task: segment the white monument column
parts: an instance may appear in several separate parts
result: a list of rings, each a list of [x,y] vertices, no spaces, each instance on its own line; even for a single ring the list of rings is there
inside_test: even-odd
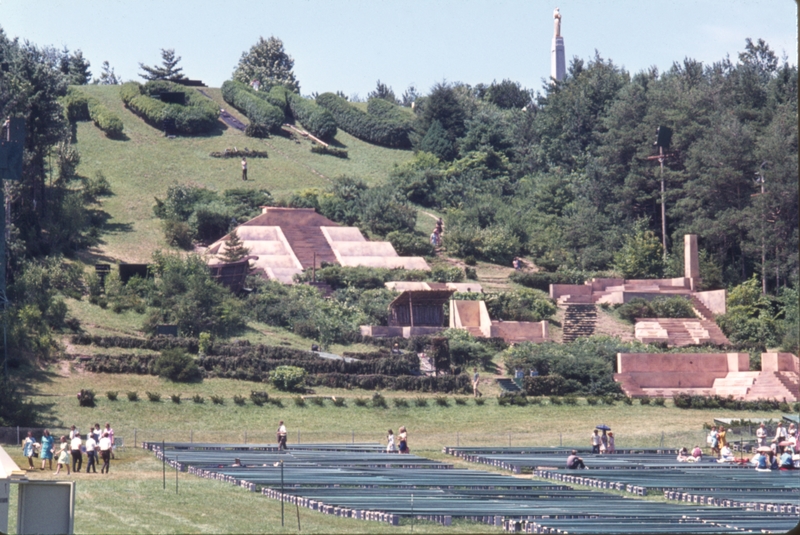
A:
[[[563,80],[566,71],[565,62],[565,54],[564,41],[561,35],[561,15],[558,7],[556,8],[553,15],[554,19],[554,34],[551,49],[551,79],[557,81]]]

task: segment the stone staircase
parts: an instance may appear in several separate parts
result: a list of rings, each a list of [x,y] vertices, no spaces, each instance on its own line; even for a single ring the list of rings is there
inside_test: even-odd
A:
[[[562,330],[562,338],[563,342],[571,342],[581,337],[589,337],[594,333],[597,316],[596,308],[594,304],[566,304]]]
[[[700,318],[704,320],[715,321],[715,316],[711,310],[694,295],[691,295],[691,304],[694,311],[696,315]]]
[[[335,255],[322,232],[318,226],[293,226],[287,225],[282,228],[285,237],[295,255],[302,265],[304,269],[311,268],[314,264],[314,253],[316,253],[316,262],[318,268],[324,262],[333,264],[338,263]]]
[[[636,319],[635,332],[635,338],[644,343],[665,343],[671,347],[679,347],[704,344],[725,345],[730,345],[730,342],[714,321],[683,318],[652,318]]]
[[[742,399],[746,398],[760,372],[756,371],[754,372],[729,372],[726,377],[715,379],[713,385],[714,393],[724,397],[731,396]]]
[[[771,371],[765,372],[763,371],[758,374],[753,385],[746,396],[750,399],[776,399],[781,401],[785,398],[787,402],[794,402],[798,400],[798,389],[797,384],[793,384],[791,376],[796,374],[791,374]],[[788,388],[785,382],[789,383]]]
[[[514,393],[521,392],[521,390],[517,384],[513,379],[507,378],[499,378],[495,381],[504,393]]]
[[[791,393],[795,396],[795,402],[800,398],[800,378],[797,374],[782,372],[776,372],[776,376],[787,389]]]

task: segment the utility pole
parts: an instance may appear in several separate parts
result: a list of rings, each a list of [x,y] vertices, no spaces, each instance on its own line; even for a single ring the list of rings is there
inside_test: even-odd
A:
[[[766,256],[765,233],[765,226],[764,219],[767,217],[762,212],[762,220],[761,224],[762,230],[761,246],[762,252],[761,257],[762,271],[761,269],[762,279],[762,295],[766,295]],[[755,182],[760,184],[760,192],[762,204],[766,202],[764,199],[765,189],[765,180],[763,175],[763,171],[767,166],[767,162],[765,161],[760,164],[759,171],[755,172],[756,177]]]
[[[674,155],[666,152],[671,144],[672,130],[665,126],[659,126],[656,133],[657,139],[654,145],[658,147],[660,153],[656,156],[647,157],[648,160],[658,159],[660,166],[660,186],[661,220],[662,240],[663,256],[666,261],[667,255],[666,217],[665,212],[666,197],[664,173],[664,164],[666,157]]]

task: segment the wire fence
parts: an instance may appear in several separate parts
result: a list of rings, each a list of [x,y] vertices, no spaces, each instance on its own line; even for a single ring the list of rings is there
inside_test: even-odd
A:
[[[583,429],[572,429],[560,431],[523,431],[497,430],[493,432],[417,432],[409,428],[409,447],[418,450],[441,450],[444,446],[467,447],[562,447],[566,446],[582,448],[589,447],[591,431]],[[144,442],[162,442],[257,444],[275,444],[277,440],[275,430],[239,429],[233,430],[129,428],[114,428],[117,450],[140,446]],[[700,429],[677,432],[666,432],[656,435],[645,433],[614,437],[616,449],[655,448],[673,449],[698,445],[705,448],[707,431]],[[331,431],[322,430],[294,429],[289,427],[288,444],[335,443],[386,443],[386,430],[365,431],[356,429]],[[38,442],[45,428],[21,427],[0,427],[0,444],[20,446],[30,430]],[[746,429],[733,437],[732,443],[753,441]],[[48,428],[55,437],[69,434],[69,428]]]

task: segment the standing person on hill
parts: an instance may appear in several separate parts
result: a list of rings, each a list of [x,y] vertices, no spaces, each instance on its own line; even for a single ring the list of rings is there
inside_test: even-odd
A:
[[[86,473],[96,473],[97,455],[97,450],[98,446],[97,442],[94,437],[95,436],[93,433],[88,435],[85,444],[86,453],[87,457],[87,462]]]
[[[76,431],[73,435],[73,437],[70,441],[70,454],[72,458],[72,467],[74,472],[80,472],[83,462],[81,449],[82,441],[80,433]]]
[[[615,453],[615,439],[614,435],[612,431],[609,431],[607,441],[608,439],[607,452],[607,453],[611,454]]]
[[[473,384],[474,397],[482,397],[482,392],[481,394],[478,388],[478,387],[480,380],[480,376],[478,372],[477,367],[473,368],[474,373],[472,382]]]
[[[242,157],[241,163],[242,171],[242,179],[243,181],[247,181],[247,164],[246,157]]]
[[[42,462],[41,470],[45,470],[45,463],[49,460],[49,469],[52,470],[53,459],[55,442],[55,438],[50,434],[49,430],[45,429],[41,441],[41,448],[40,455]]]
[[[287,430],[285,424],[284,426],[284,421],[281,420],[279,423],[279,427],[277,431],[277,435],[278,447],[279,450],[284,450],[288,449],[286,444],[287,438]]]
[[[103,435],[99,442],[100,456],[103,462],[103,466],[101,468],[101,473],[105,473],[108,474],[110,469],[110,464],[112,444],[108,432],[103,432]]]
[[[600,449],[602,453],[606,453],[608,449],[608,437],[607,432],[604,428],[602,431],[601,440],[601,447]]]
[[[601,438],[598,433],[598,429],[594,429],[591,439],[592,453],[596,454],[600,453]]]
[[[395,438],[392,429],[388,429],[387,441],[387,445],[386,452],[389,453],[394,453],[396,452],[395,443]]]
[[[35,452],[35,445],[36,443],[33,437],[33,433],[29,431],[23,443],[23,456],[27,458],[29,465],[29,469],[31,470],[35,469],[35,467],[32,460]]]
[[[411,451],[408,447],[407,435],[407,431],[405,426],[401,426],[399,429],[399,453],[403,454],[407,454]]]
[[[720,451],[719,436],[716,426],[712,426],[709,436],[711,449],[713,455],[719,456]]]
[[[102,433],[99,423],[95,423],[93,429],[90,427],[92,435],[96,443],[100,440]]]

